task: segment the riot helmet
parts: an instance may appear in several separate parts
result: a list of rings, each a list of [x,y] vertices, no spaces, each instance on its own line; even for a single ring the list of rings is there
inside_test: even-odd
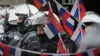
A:
[[[20,33],[24,33],[25,32],[27,27],[25,25],[25,21],[28,17],[28,15],[26,14],[16,13],[16,16],[18,16],[17,25],[18,23],[18,29]]]
[[[86,25],[90,25],[94,23],[98,23],[99,25],[100,21],[100,15],[99,15],[96,13],[92,11],[88,11],[87,13],[86,11],[84,18],[83,16],[82,22]]]

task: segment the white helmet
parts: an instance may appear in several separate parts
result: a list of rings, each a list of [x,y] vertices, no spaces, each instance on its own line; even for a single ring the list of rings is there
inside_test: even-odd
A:
[[[97,14],[97,13],[90,11],[86,12],[86,13],[82,20],[83,23],[89,22],[100,23],[100,15]]]
[[[46,24],[47,19],[48,15],[48,11],[44,11],[46,12],[39,12],[28,18],[28,19],[32,19],[29,21],[32,21],[32,24],[31,22],[29,23],[33,25],[40,24]],[[60,22],[58,17],[56,17],[58,16],[53,13],[57,20]]]
[[[25,5],[27,4],[23,4],[15,6],[14,5],[14,9],[12,9],[8,10],[9,16],[9,20],[7,21],[11,24],[17,25],[17,21],[18,17],[14,14],[18,13],[21,14],[25,14],[29,15],[30,11],[29,13],[29,9],[33,15],[34,14],[38,12],[39,10],[34,6],[29,4]],[[29,7],[29,8],[28,9],[28,7]]]

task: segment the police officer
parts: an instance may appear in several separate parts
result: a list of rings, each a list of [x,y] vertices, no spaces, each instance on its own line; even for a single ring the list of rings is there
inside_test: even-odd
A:
[[[5,14],[4,18],[5,18],[3,26],[4,28],[4,34],[2,42],[5,44],[12,45],[12,46],[16,45],[16,41],[22,36],[18,31],[17,27],[18,25],[14,23],[11,24],[9,23],[13,21],[8,21],[9,19],[9,15],[11,14],[8,13],[6,14]],[[13,41],[14,41],[14,42],[13,43]]]
[[[59,38],[58,35],[55,36],[51,39],[49,39],[44,31],[44,29],[42,29],[46,26],[43,24],[41,24],[37,26],[37,35],[39,38],[40,43],[41,41],[41,52],[52,53],[56,53],[57,49],[57,48],[58,44],[57,46]],[[69,35],[67,34],[61,34],[63,41],[65,45],[67,51],[71,53],[75,53],[77,50],[77,48],[75,42],[71,40]],[[58,19],[57,16],[56,18]],[[47,15],[47,14],[46,13],[46,15]],[[56,15],[55,14],[55,16],[56,16]]]
[[[18,17],[17,24],[18,22],[18,29],[21,34],[23,34],[22,38],[19,40],[16,46],[17,47],[24,49],[26,49],[34,51],[38,51],[41,49],[39,49],[41,44],[40,43],[38,37],[36,35],[36,26],[38,25],[32,25],[32,20],[28,19],[28,15],[26,14],[16,13],[16,14]],[[30,54],[30,53],[22,52],[22,56],[26,56],[30,55]],[[31,54],[31,55],[36,56],[35,55],[35,54]]]
[[[57,49],[59,37],[60,36],[56,35],[51,39],[49,39],[45,33],[43,27],[44,29],[44,25],[42,24],[40,25],[38,25],[37,28],[37,35],[39,38],[40,43],[41,41],[41,52],[45,53],[43,52],[50,53],[56,53],[57,51]],[[78,50],[77,49],[75,42],[71,40],[69,35],[67,34],[63,34],[65,33],[61,34],[62,39],[65,45],[66,49],[69,53],[74,53]]]

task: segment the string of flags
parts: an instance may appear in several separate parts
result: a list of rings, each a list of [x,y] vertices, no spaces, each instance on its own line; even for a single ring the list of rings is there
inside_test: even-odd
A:
[[[26,52],[39,55],[42,56],[44,55],[49,56],[61,56],[59,55],[63,56],[67,55],[65,56],[69,55],[68,56],[72,55],[79,56],[96,56],[100,55],[100,48],[96,48],[84,51],[84,52],[77,53],[67,54],[63,54],[49,53],[44,53],[33,51],[23,49],[10,46],[0,43],[0,55],[5,56],[12,56],[10,55],[15,56],[21,56],[21,54],[23,51]]]

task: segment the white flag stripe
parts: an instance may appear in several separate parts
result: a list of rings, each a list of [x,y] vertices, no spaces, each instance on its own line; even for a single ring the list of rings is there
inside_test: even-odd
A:
[[[94,56],[92,48],[91,50],[87,50],[88,55],[90,56]]]
[[[42,6],[45,6],[47,3],[47,1],[45,0],[43,0],[43,2]]]
[[[16,48],[15,56],[21,56],[22,49],[18,48]]]
[[[44,30],[49,39],[53,38],[54,36],[54,35],[51,31],[47,25],[45,25]]]
[[[3,56],[3,53],[0,49],[0,55]]]
[[[80,29],[81,28],[81,24],[79,23],[76,29],[71,38],[74,42],[75,41],[80,32],[79,28]]]
[[[71,14],[73,17],[78,7],[78,0],[76,0],[73,6],[71,12]]]
[[[74,20],[69,17],[67,21],[74,26]]]

